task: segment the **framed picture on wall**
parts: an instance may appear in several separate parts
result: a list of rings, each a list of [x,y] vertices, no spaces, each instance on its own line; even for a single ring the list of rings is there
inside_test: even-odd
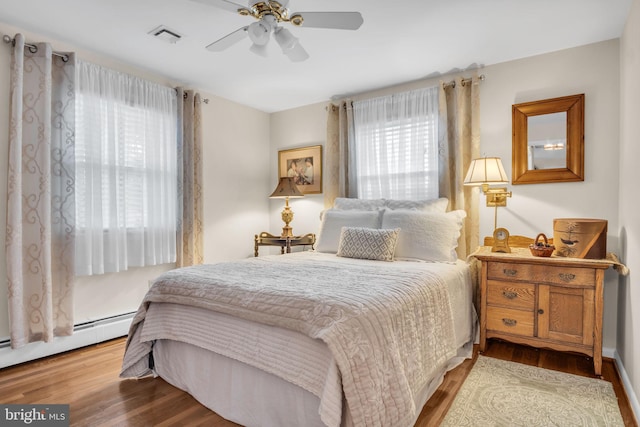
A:
[[[322,193],[322,145],[313,146],[283,150],[278,151],[278,165],[279,177],[293,177],[300,191],[304,194],[317,194]]]

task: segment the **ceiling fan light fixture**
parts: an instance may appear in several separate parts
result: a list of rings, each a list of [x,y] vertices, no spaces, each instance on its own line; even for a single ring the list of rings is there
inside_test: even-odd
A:
[[[285,54],[292,49],[298,44],[298,39],[288,30],[279,26],[274,33],[274,38]]]
[[[294,47],[283,53],[293,62],[302,62],[309,58],[309,56],[305,49],[297,42]]]
[[[249,50],[259,55],[266,56],[266,46],[269,42],[272,33],[283,53],[293,62],[300,62],[309,58],[309,54],[299,42],[297,38],[287,30],[279,27],[280,23],[301,27],[348,30],[358,30],[364,21],[360,12],[333,12],[329,11],[301,12],[290,13],[288,8],[289,0],[246,0],[248,7],[244,7],[232,0],[190,0],[200,3],[209,4],[242,16],[250,16],[258,21],[238,29],[208,45],[206,49],[213,52],[220,52],[235,44],[247,36],[253,44]]]
[[[257,21],[252,23],[248,27],[248,35],[252,42],[256,45],[265,46],[268,42],[270,37],[271,27],[268,22],[264,21]]]

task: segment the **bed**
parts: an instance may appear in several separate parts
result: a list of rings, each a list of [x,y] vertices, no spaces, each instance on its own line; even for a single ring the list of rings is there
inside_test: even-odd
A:
[[[471,355],[476,319],[472,301],[471,277],[468,265],[454,256],[462,215],[403,208],[334,209],[324,214],[316,250],[176,269],[161,275],[149,290],[131,325],[121,375],[125,379],[157,374],[225,418],[245,426],[413,426],[425,402],[439,386],[445,373]]]

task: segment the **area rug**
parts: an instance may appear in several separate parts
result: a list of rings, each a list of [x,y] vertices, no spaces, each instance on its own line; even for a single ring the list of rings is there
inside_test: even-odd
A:
[[[475,364],[458,393],[441,426],[457,427],[470,426],[528,426],[624,426],[612,384],[604,380],[588,378],[487,357],[479,356]]]

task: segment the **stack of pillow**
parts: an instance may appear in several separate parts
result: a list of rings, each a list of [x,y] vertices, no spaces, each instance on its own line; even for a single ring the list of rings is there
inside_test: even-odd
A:
[[[398,260],[412,260],[434,262],[455,262],[457,258],[456,250],[460,233],[466,213],[462,210],[447,212],[448,200],[444,198],[420,201],[379,199],[372,200],[341,198],[336,198],[334,207],[323,212],[316,248],[318,252],[332,253],[346,257],[389,261]]]

